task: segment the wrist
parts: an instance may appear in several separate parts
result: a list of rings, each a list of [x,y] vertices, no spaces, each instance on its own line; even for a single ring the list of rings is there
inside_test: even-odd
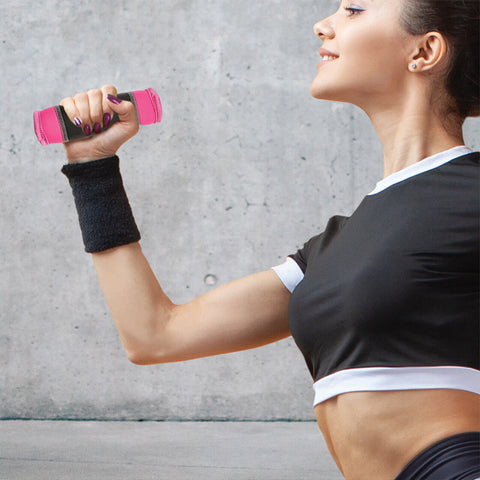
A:
[[[70,142],[64,144],[65,151],[68,163],[70,164],[83,163],[94,161],[115,156],[118,149],[108,148],[84,148],[88,146],[93,147],[95,145],[85,145],[92,140],[97,143],[99,139],[94,137],[90,139],[83,139]]]
[[[101,159],[110,158],[115,156],[115,152],[111,153],[103,153],[97,152],[99,153],[90,153],[87,155],[83,154],[79,155],[68,155],[67,153],[67,158],[68,164],[78,164],[101,160]]]
[[[140,237],[124,188],[119,168],[119,160],[117,156],[107,157],[78,164],[68,164],[63,166],[62,171],[67,177],[72,188],[86,251],[90,253],[96,252],[138,241]]]

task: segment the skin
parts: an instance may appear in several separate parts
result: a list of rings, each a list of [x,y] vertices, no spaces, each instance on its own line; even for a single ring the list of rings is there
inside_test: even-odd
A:
[[[431,155],[464,143],[462,136],[462,119],[432,110],[432,104],[447,107],[448,99],[442,86],[447,60],[447,44],[442,36],[434,31],[418,37],[405,34],[399,23],[401,0],[357,0],[343,2],[334,14],[315,24],[314,31],[324,43],[322,47],[339,56],[336,60],[321,63],[310,88],[311,95],[318,99],[353,103],[365,111],[376,129],[384,149],[384,172],[388,175]],[[137,242],[92,255],[100,283],[128,357],[132,362],[140,365],[180,361],[257,347],[290,336],[287,313],[290,294],[273,270],[257,273],[219,287],[183,305],[174,305],[163,291]],[[357,392],[340,395],[315,406],[317,421],[334,459],[347,480],[393,480],[409,461],[430,445],[453,434],[480,430],[480,404],[478,395],[462,391],[434,390],[379,392]],[[70,118],[79,117],[84,125],[103,124],[103,113],[118,113],[120,121],[104,132],[89,139],[64,144],[70,163],[90,161],[114,155],[122,144],[137,133],[138,125],[133,107],[128,101],[116,105],[106,98],[107,93],[116,94],[115,87],[109,85],[65,99],[61,102]],[[415,61],[417,68],[410,68]]]

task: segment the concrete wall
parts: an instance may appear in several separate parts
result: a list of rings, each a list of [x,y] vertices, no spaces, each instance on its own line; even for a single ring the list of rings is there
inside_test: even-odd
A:
[[[1,278],[0,283],[0,418],[155,419],[313,419],[311,380],[293,340],[286,340],[260,349],[185,363],[143,367],[128,363],[98,286],[90,257],[84,253],[70,191],[65,178],[58,172],[64,160],[62,145],[40,146],[33,133],[32,112],[58,103],[64,96],[112,82],[122,91],[153,87],[160,93],[164,106],[164,122],[146,127],[120,151],[125,184],[143,237],[142,246],[164,288],[175,302],[182,303],[213,288],[205,283],[205,275],[215,275],[219,284],[276,264],[321,229],[331,214],[349,214],[382,175],[381,147],[364,113],[348,105],[313,101],[307,90],[315,72],[319,43],[312,33],[313,22],[336,8],[335,0],[271,0],[259,2],[241,0],[75,1],[9,2],[1,0],[0,153],[1,170],[0,211]],[[465,128],[467,144],[479,149],[479,121],[469,120]]]

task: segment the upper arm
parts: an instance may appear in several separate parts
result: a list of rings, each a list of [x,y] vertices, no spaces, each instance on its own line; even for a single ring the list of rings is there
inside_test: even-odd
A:
[[[185,360],[253,348],[273,342],[289,336],[288,315],[288,307],[290,293],[273,270],[269,270],[247,276],[219,287],[185,304],[172,306],[168,319],[151,340],[151,344],[147,361],[138,363],[159,363]]]

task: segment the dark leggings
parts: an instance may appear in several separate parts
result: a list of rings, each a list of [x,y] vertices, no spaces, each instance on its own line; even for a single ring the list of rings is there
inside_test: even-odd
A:
[[[480,479],[480,432],[472,432],[453,436],[439,442],[430,447],[421,453],[411,461],[395,480],[475,480]]]

